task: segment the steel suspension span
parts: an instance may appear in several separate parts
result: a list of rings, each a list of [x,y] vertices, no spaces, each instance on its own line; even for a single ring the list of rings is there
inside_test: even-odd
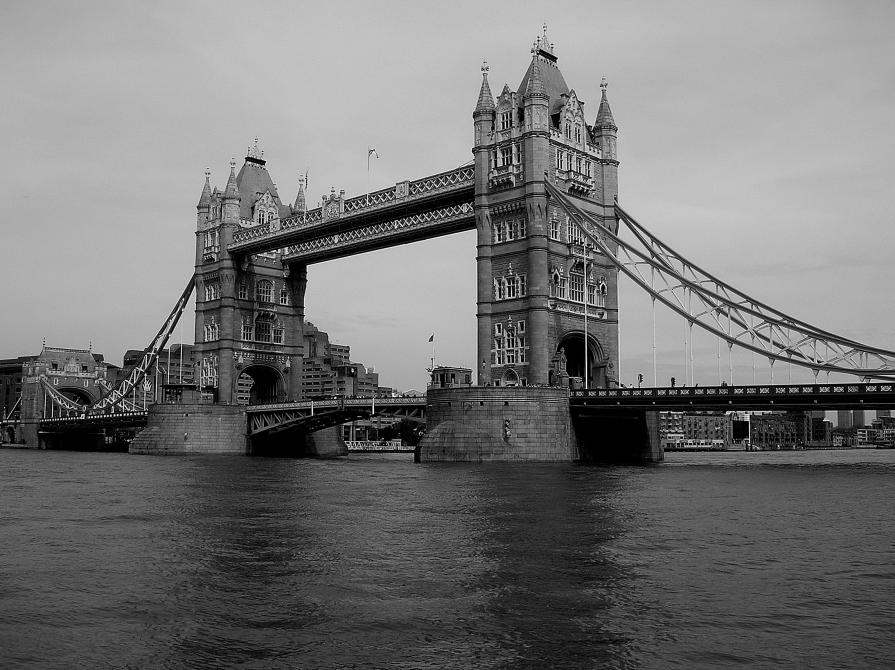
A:
[[[59,406],[64,409],[89,414],[120,409],[133,412],[136,408],[128,400],[128,396],[135,390],[158,359],[159,354],[165,347],[187,305],[195,285],[195,276],[192,275],[178,300],[154,338],[144,350],[142,358],[129,371],[124,380],[116,388],[111,388],[96,402],[91,405],[82,405],[64,395],[43,379],[42,384],[49,397]]]
[[[551,183],[546,181],[547,192],[581,229],[587,239],[653,299],[659,301],[684,318],[691,329],[694,325],[721,338],[731,349],[735,346],[767,358],[772,366],[778,360],[810,369],[816,377],[820,372],[849,374],[865,379],[895,379],[895,352],[864,344],[822,329],[788,315],[755,299],[710,274],[678,253],[651,233],[616,204],[615,209],[618,220],[633,234],[636,244],[626,242],[600,224]]]

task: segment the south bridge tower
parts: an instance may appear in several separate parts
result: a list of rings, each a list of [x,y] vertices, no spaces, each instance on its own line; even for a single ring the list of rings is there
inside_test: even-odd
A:
[[[483,80],[474,113],[475,215],[477,234],[477,345],[480,382],[498,386],[561,384],[566,373],[595,388],[618,384],[618,323],[617,270],[593,246],[557,203],[548,200],[544,180],[550,180],[609,231],[618,231],[614,208],[617,192],[617,128],[608,102],[606,80],[601,83],[601,99],[592,123],[588,122],[584,101],[567,85],[545,31],[533,44],[531,61],[520,85],[514,91],[506,84],[495,101],[489,84],[487,64],[483,65]]]

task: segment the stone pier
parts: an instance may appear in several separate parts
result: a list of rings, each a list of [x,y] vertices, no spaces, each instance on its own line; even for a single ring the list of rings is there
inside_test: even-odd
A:
[[[130,444],[129,453],[163,455],[206,454],[231,454],[246,455],[247,449],[245,407],[237,405],[199,404],[157,404],[150,407],[147,425]]]
[[[577,460],[578,456],[569,411],[568,390],[556,387],[463,387],[429,390],[427,396],[427,432],[417,449],[417,460],[421,462],[448,461],[476,462],[493,461],[566,462]]]

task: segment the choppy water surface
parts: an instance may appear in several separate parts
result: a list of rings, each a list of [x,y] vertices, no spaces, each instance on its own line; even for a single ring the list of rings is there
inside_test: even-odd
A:
[[[560,465],[415,465],[405,456],[360,456],[337,462],[238,458],[172,458],[0,450],[0,667],[305,668],[556,668],[895,667],[895,451],[671,455],[663,467],[609,469]]]

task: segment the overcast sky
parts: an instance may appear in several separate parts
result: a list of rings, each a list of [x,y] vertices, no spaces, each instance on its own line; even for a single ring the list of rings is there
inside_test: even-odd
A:
[[[214,185],[225,186],[230,157],[241,161],[256,134],[283,200],[294,200],[299,174],[310,171],[309,205],[334,187],[355,196],[367,189],[366,148],[377,148],[370,181],[373,189],[460,166],[471,160],[472,120],[483,57],[490,62],[492,91],[518,86],[530,59],[530,46],[545,20],[564,75],[594,121],[602,76],[609,78],[609,98],[619,130],[619,201],[636,219],[701,266],[765,302],[823,328],[885,348],[895,348],[892,259],[895,179],[895,3],[885,2],[384,2],[6,2],[0,10],[0,121],[5,155],[0,167],[4,219],[0,247],[0,357],[37,353],[42,345],[93,348],[119,364],[124,350],[147,345],[193,270],[195,210],[208,165]],[[375,366],[384,385],[423,388],[431,352],[427,337],[435,331],[438,363],[475,366],[475,240],[472,232],[310,267],[305,315],[335,341],[350,345],[353,359]],[[650,303],[630,283],[621,288],[621,381],[631,384],[639,371],[652,378]],[[659,314],[659,378],[683,377],[683,324]],[[717,343],[709,337],[697,341],[697,382],[717,382]],[[736,359],[738,381],[752,381],[749,356]]]

